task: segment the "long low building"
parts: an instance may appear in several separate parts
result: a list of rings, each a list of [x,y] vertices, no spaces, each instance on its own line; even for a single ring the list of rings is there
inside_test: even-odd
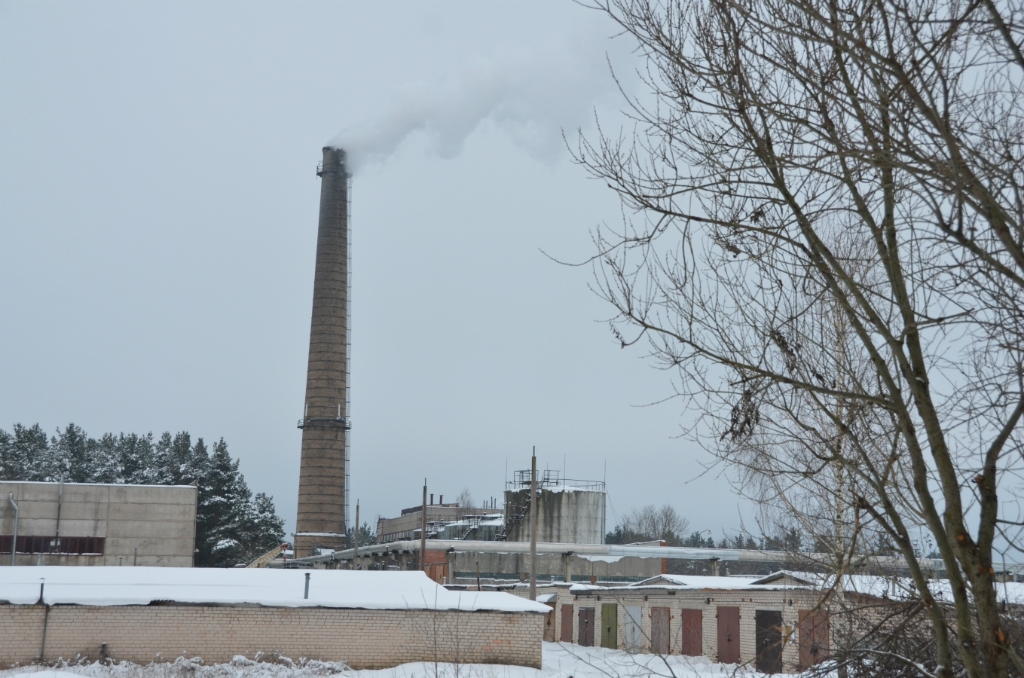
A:
[[[113,568],[42,567],[4,567],[0,576],[0,667],[75,658],[110,659],[140,663],[198,657],[207,663],[227,662],[237,655],[255,658],[259,654],[342,662],[353,668],[385,668],[416,661],[509,664],[540,668],[544,619],[549,607],[502,592],[449,591],[418,572],[309,571],[254,569],[174,569],[150,567]]]
[[[96,565],[192,567],[194,556],[197,504],[197,488],[193,486],[177,486],[0,481],[0,566],[16,565]]]
[[[765,673],[804,670],[827,657],[831,641],[828,615],[821,607],[820,589],[809,584],[788,579],[780,581],[742,577],[662,575],[626,586],[598,586],[582,584],[557,584],[538,588],[538,601],[550,606],[545,625],[545,640],[624,650],[628,652],[701,656],[723,664],[748,664]],[[524,585],[509,590],[523,597],[528,593]]]

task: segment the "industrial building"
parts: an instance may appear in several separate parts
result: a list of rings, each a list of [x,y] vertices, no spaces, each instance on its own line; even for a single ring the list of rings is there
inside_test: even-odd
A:
[[[428,538],[494,541],[503,527],[503,513],[493,504],[488,507],[463,507],[456,503],[443,504],[443,494],[439,498],[439,503],[434,503],[432,494],[426,508]],[[401,510],[401,516],[394,518],[378,518],[377,531],[377,543],[389,543],[397,541],[419,539],[422,528],[424,509],[422,505]]]
[[[193,566],[198,490],[193,486],[56,483],[0,481],[0,565],[100,565],[189,567]]]
[[[502,592],[455,592],[436,585],[420,572],[312,572],[258,569],[52,568],[6,568],[0,571],[0,668],[63,659],[128,661],[143,665],[153,662],[199,657],[207,664],[230,662],[240,654],[250,659],[275,654],[288,658],[341,662],[354,669],[377,669],[424,661],[507,664],[540,668],[546,606]]]

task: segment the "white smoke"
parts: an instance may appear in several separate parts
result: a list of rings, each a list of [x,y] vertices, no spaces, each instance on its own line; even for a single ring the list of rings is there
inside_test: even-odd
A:
[[[614,42],[598,39],[578,40],[567,42],[553,41],[539,48],[513,50],[469,60],[458,68],[432,79],[420,79],[400,85],[381,110],[357,123],[347,126],[328,143],[347,150],[350,168],[356,171],[368,164],[383,162],[409,138],[422,134],[430,152],[444,158],[456,157],[461,151],[467,138],[486,120],[495,123],[518,145],[540,161],[551,162],[565,149],[561,131],[569,133],[593,123],[594,107],[612,102],[618,107],[618,90],[609,68],[606,50],[616,46]],[[633,82],[633,66],[628,64],[623,68],[616,67],[616,75]]]

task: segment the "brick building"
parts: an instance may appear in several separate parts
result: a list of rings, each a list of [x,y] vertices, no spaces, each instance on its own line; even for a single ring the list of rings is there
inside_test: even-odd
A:
[[[237,654],[253,658],[259,653],[344,662],[353,668],[385,668],[416,661],[511,664],[540,668],[542,637],[546,606],[499,592],[452,592],[434,583],[421,572],[383,572],[221,569],[15,567],[0,569],[0,667],[65,658],[111,659],[143,663],[175,660],[178,656],[200,657],[207,663],[228,662]]]

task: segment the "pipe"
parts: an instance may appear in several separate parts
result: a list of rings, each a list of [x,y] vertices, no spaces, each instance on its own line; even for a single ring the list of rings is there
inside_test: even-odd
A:
[[[310,578],[310,573],[306,572],[305,575],[305,582],[304,599],[308,599],[309,592]]]
[[[48,623],[48,618],[50,606],[44,602],[44,582],[41,582],[40,591],[40,597],[38,603],[45,606],[40,652],[38,660],[40,663],[44,660],[45,646]]]
[[[57,550],[57,553],[61,553],[59,537],[63,492],[64,482],[63,474],[61,477],[59,489],[57,515],[55,533],[55,543],[54,545]]]
[[[667,559],[708,560],[781,563],[786,561],[787,553],[739,549],[722,549],[683,547],[660,547],[629,545],[552,543],[541,542],[536,545],[539,554],[561,555],[571,550],[577,557],[596,556],[613,556]],[[495,542],[468,540],[449,540],[431,539],[431,550],[439,550],[472,553],[529,553],[529,544],[525,542]],[[416,553],[421,547],[421,541],[406,540],[368,546],[360,550],[362,557],[395,553]],[[867,564],[883,567],[907,567],[902,557],[878,557],[868,559]],[[944,569],[942,559],[921,559],[922,564],[938,571]],[[298,563],[311,564],[330,560],[330,556],[315,556],[297,559]],[[826,563],[832,555],[808,553],[802,555],[811,560]],[[350,549],[333,554],[336,560],[347,560],[354,555]]]
[[[19,512],[19,508],[13,498],[13,492],[9,492],[9,504],[13,507],[15,512],[11,556],[11,566],[15,565],[16,552],[18,532]]]
[[[530,520],[530,566],[529,599],[536,602],[537,547],[537,515],[538,511],[537,502],[537,466],[534,446],[531,465],[530,504],[529,502]]]
[[[360,505],[357,499],[356,509],[356,513],[354,547],[353,569],[358,569],[359,546],[360,524]]]
[[[420,548],[420,569],[425,572],[427,571],[426,562],[426,542],[427,520],[427,484],[425,479],[423,490],[423,497]]]

